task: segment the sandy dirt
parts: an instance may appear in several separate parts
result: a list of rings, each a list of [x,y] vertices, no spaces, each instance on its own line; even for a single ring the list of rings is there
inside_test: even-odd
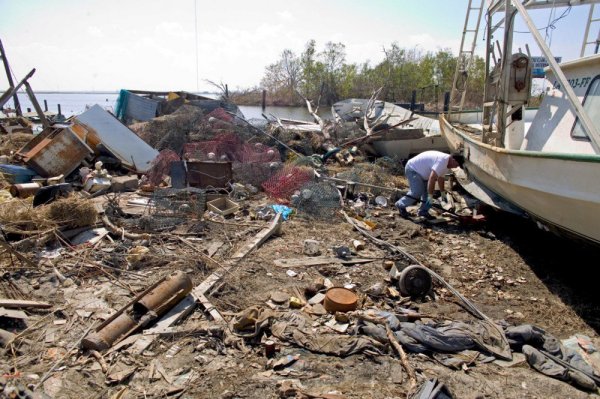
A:
[[[370,353],[341,357],[314,353],[278,339],[275,361],[288,355],[299,356],[294,364],[276,371],[265,355],[260,337],[243,341],[196,333],[214,324],[200,306],[178,328],[184,332],[175,336],[158,338],[143,354],[131,353],[127,347],[98,356],[79,349],[79,341],[89,328],[126,304],[136,294],[167,273],[178,270],[187,272],[196,286],[228,260],[234,252],[269,224],[251,217],[255,210],[271,201],[261,196],[244,202],[236,218],[217,223],[208,220],[186,222],[172,232],[134,241],[114,236],[104,240],[95,248],[66,249],[58,257],[43,259],[37,250],[26,253],[40,265],[34,269],[5,254],[2,260],[2,290],[5,297],[26,298],[52,303],[51,310],[27,310],[26,328],[3,320],[2,327],[20,334],[1,359],[3,384],[20,384],[34,388],[36,397],[77,398],[147,398],[151,397],[270,398],[333,394],[348,398],[406,398],[409,380],[396,354],[388,348],[380,354]],[[598,262],[599,250],[542,232],[528,221],[488,211],[486,222],[466,226],[453,222],[436,225],[421,224],[400,218],[392,208],[372,208],[370,214],[376,237],[403,248],[437,273],[492,319],[515,325],[528,323],[539,326],[562,340],[578,332],[590,336],[598,346],[598,299],[591,267]],[[252,306],[269,309],[268,301],[274,292],[300,297],[310,285],[327,277],[334,285],[353,284],[363,306],[393,311],[400,303],[434,319],[468,320],[472,318],[448,290],[435,283],[434,298],[371,298],[364,294],[377,282],[394,288],[384,263],[389,259],[401,265],[410,263],[367,240],[339,215],[327,220],[310,220],[298,215],[283,223],[282,234],[271,238],[231,269],[207,298],[228,322],[237,313]],[[586,398],[589,393],[534,371],[524,361],[508,368],[493,363],[472,365],[459,370],[447,368],[428,355],[407,354],[419,382],[435,377],[442,381],[456,398]],[[336,264],[285,268],[274,265],[277,259],[304,258],[303,245],[305,239],[319,240],[322,255],[333,255],[333,246],[352,246],[352,240],[363,240],[366,246],[356,255],[375,259],[370,263],[347,266]],[[150,249],[141,259],[129,256],[136,245]],[[313,317],[314,327],[321,326],[332,316]],[[287,304],[275,308],[280,315],[289,311]],[[185,237],[191,245],[182,243],[179,237]],[[206,260],[210,250],[215,261]],[[101,268],[98,262],[117,269]],[[262,341],[270,334],[266,328]]]

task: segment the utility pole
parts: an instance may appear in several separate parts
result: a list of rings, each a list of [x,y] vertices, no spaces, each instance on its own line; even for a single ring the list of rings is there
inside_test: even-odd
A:
[[[2,59],[7,77],[10,88],[14,87],[14,83],[12,79],[12,75],[10,69],[7,57],[1,41],[0,39],[0,58]],[[22,115],[20,104],[18,98],[17,94],[15,91],[13,98],[15,108],[17,117]]]

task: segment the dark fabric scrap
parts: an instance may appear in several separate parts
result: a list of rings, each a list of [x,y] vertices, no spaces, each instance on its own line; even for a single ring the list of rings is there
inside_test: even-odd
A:
[[[529,365],[536,370],[550,377],[572,383],[586,390],[596,390],[596,384],[594,380],[588,376],[594,375],[593,368],[582,358],[580,354],[570,349],[563,346],[557,338],[538,327],[526,324],[507,328],[506,335],[512,348],[520,351],[525,355]],[[550,356],[554,357],[572,366],[575,370],[565,366],[554,360]]]
[[[385,346],[381,343],[368,337],[360,336],[353,336],[329,333],[316,333],[312,332],[312,321],[306,319],[304,316],[294,312],[291,312],[278,319],[271,327],[272,335],[282,340],[293,343],[312,352],[319,353],[329,354],[343,357],[367,351],[378,353],[383,353]]]

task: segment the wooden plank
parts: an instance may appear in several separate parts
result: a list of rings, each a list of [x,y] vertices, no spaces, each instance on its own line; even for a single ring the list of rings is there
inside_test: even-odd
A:
[[[25,312],[18,310],[7,309],[0,307],[0,317],[5,317],[17,319],[27,320],[28,318],[27,314]]]
[[[349,259],[343,259],[335,257],[320,256],[322,257],[298,258],[282,259],[278,259],[274,260],[274,264],[279,267],[289,268],[290,267],[313,266],[317,265],[337,263],[338,264],[350,264],[367,263],[372,262],[376,259],[357,258]]]
[[[172,325],[176,323],[189,314],[194,310],[197,300],[191,293],[183,299],[174,307],[168,312],[157,322],[153,328],[144,331],[144,335],[150,335],[159,333]]]
[[[0,307],[7,308],[48,308],[52,307],[52,304],[43,302],[24,300],[4,299],[0,299]]]
[[[227,264],[214,272],[199,285],[193,289],[192,293],[198,298],[203,295],[215,284],[236,264],[243,259],[246,255],[266,241],[271,236],[279,232],[280,231],[283,220],[280,213],[278,213],[269,226],[258,233],[256,237],[246,244],[231,257]]]
[[[205,295],[201,294],[198,298],[198,299],[200,303],[217,323],[220,324],[226,325],[227,324],[225,320],[216,308],[213,306]]]
[[[278,233],[281,227],[283,220],[281,213],[278,213],[268,227],[259,232],[256,237],[246,244],[232,256],[231,260],[239,260],[243,259],[246,255],[266,241],[271,235]]]

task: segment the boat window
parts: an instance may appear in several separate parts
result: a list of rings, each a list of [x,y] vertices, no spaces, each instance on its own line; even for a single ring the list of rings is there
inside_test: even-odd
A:
[[[596,127],[600,127],[600,74],[593,79],[588,88],[588,90],[582,104],[584,109],[589,116],[592,122]],[[575,138],[590,140],[588,136],[578,118],[577,118],[572,131],[572,137]]]

